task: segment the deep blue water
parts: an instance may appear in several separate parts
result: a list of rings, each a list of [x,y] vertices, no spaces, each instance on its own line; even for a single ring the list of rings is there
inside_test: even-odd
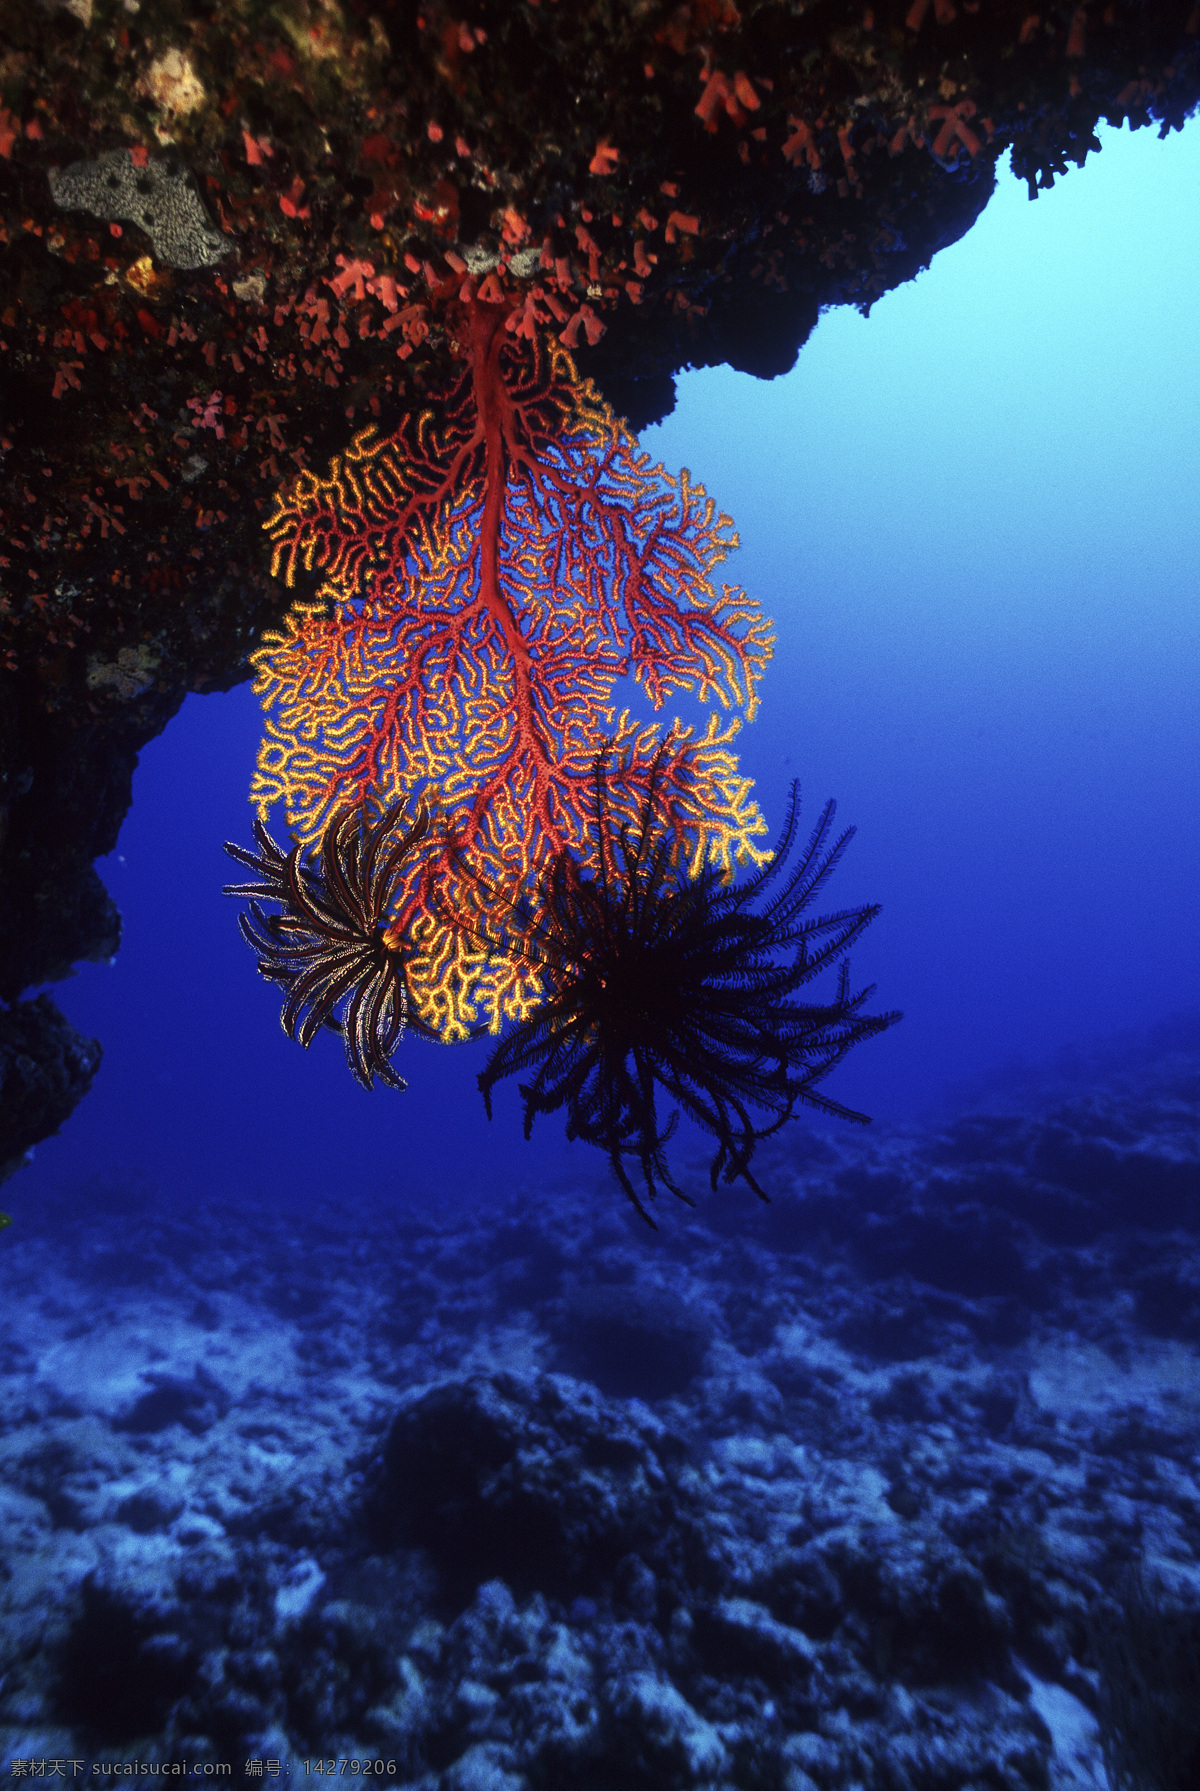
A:
[[[871,314],[827,314],[790,375],[769,385],[721,369],[684,376],[675,414],[643,440],[673,468],[686,463],[737,521],[744,547],[729,570],[777,621],[778,648],[741,755],[774,828],[790,777],[801,778],[810,820],[830,794],[858,832],[828,905],[881,901],[883,913],[853,955],[853,981],[878,983],[877,1006],[904,1008],[904,1024],[860,1048],[827,1084],[830,1093],[889,1122],[935,1109],[950,1084],[1099,1035],[1146,1027],[1197,1005],[1200,769],[1197,741],[1200,377],[1194,294],[1200,289],[1200,124],[1176,137],[1107,132],[1103,153],[1032,204],[1008,173],[976,230]],[[5,1195],[17,1219],[60,1181],[144,1177],[168,1200],[202,1204],[216,1191],[338,1201],[362,1186],[404,1199],[478,1198],[517,1179],[550,1193],[565,1178],[603,1179],[603,1163],[544,1120],[526,1146],[511,1083],[489,1127],[473,1084],[487,1047],[401,1046],[408,1093],[360,1091],[328,1035],[306,1055],[286,1039],[219,886],[233,871],[220,842],[250,839],[249,786],[260,722],[256,701],[248,689],[194,699],[143,755],[118,851],[100,867],[125,916],[125,942],[113,966],[87,966],[54,993],[72,1021],[104,1042],[105,1060],[91,1096]]]

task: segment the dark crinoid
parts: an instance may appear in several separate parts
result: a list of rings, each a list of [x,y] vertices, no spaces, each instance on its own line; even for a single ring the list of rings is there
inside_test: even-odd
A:
[[[422,1034],[427,1030],[409,1011],[401,950],[387,920],[402,872],[429,832],[431,819],[423,807],[412,825],[403,829],[399,805],[369,824],[361,807],[344,808],[332,818],[314,860],[307,861],[299,844],[284,853],[259,820],[254,824],[259,854],[226,841],[226,852],[256,873],[257,881],[226,886],[224,894],[249,899],[249,909],[238,917],[242,934],[258,955],[260,973],[286,990],[280,1022],[288,1035],[307,1048],[322,1025],[342,1033],[349,1067],[361,1085],[371,1089],[374,1077],[399,1090],[407,1086],[389,1062],[407,1024]],[[267,913],[260,904],[265,900],[279,905],[282,913]]]
[[[799,919],[840,860],[853,828],[828,846],[836,804],[828,802],[801,857],[788,869],[799,821],[799,786],[793,783],[787,817],[771,861],[738,883],[725,883],[713,868],[692,880],[680,866],[676,832],[653,785],[635,824],[617,825],[609,807],[605,766],[595,766],[593,827],[600,872],[583,872],[572,855],[561,853],[537,891],[506,906],[484,897],[481,929],[493,948],[538,964],[549,992],[544,1004],[500,1041],[478,1081],[490,1116],[492,1089],[501,1078],[538,1066],[533,1081],[521,1085],[527,1138],[536,1115],[566,1108],[568,1136],[600,1145],[638,1214],[653,1224],[626,1165],[635,1158],[650,1200],[661,1184],[687,1202],[668,1170],[663,1150],[683,1109],[717,1140],[710,1168],[712,1185],[740,1177],[765,1199],[748,1166],[758,1141],[778,1131],[801,1103],[864,1124],[869,1120],[816,1090],[818,1085],[858,1042],[891,1026],[900,1014],[862,1015],[873,988],[850,995],[848,962],[842,961],[835,1000],[818,1006],[793,999],[799,989],[835,962],[880,910],[875,906]],[[662,1123],[657,1092],[677,1105]]]

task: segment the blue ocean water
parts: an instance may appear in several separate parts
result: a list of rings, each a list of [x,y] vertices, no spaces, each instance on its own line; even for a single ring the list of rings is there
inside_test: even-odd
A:
[[[699,1210],[661,1201],[656,1236],[636,1220],[595,1154],[545,1119],[526,1144],[511,1084],[487,1123],[474,1083],[489,1048],[402,1043],[406,1093],[356,1087],[331,1036],[298,1050],[238,933],[222,840],[247,842],[259,712],[250,689],[195,699],[144,753],[117,851],[100,867],[125,916],[122,951],[54,990],[68,1016],[106,1050],[93,1093],[5,1190],[0,1348],[0,1771],[22,1776],[379,1777],[411,1791],[1020,1791],[1193,1791],[1200,1752],[1200,1021],[1197,1014],[1197,539],[1200,124],[1165,142],[1125,132],[1033,206],[1007,174],[975,231],[869,316],[826,315],[790,375],[767,386],[722,370],[684,375],[676,412],[644,442],[671,467],[687,464],[739,523],[743,545],[729,568],[776,619],[777,651],[742,756],[773,827],[798,777],[810,822],[831,794],[858,831],[827,905],[884,904],[852,965],[905,1020],[835,1071],[828,1092],[878,1117],[873,1133],[818,1121],[762,1148],[768,1206],[738,1187],[708,1198],[684,1136],[676,1157]],[[1072,1048],[1088,1073],[1031,1093]],[[1143,1776],[1104,1772],[1114,1733]],[[961,1089],[990,1083],[982,1111]]]
[[[951,1084],[1103,1034],[1141,1029],[1197,1004],[1200,756],[1197,745],[1200,375],[1193,297],[1200,286],[1200,123],[1170,138],[1107,130],[1102,152],[1033,203],[1007,171],[978,226],[870,314],[827,313],[788,376],[766,384],[723,368],[683,374],[675,413],[643,439],[671,467],[687,465],[737,521],[743,545],[726,570],[760,599],[778,632],[759,717],[741,736],[742,759],[773,829],[796,776],[811,820],[829,795],[859,832],[827,897],[830,907],[880,901],[884,911],[852,955],[854,985],[877,983],[876,1007],[904,1009],[904,1023],[855,1051],[827,1086],[838,1099],[891,1123],[938,1108]],[[403,1043],[398,1061],[410,1090],[363,1092],[347,1077],[337,1040],[323,1035],[306,1055],[280,1033],[275,994],[259,980],[220,886],[233,872],[220,843],[251,840],[248,790],[259,729],[257,701],[247,688],[196,698],[143,754],[117,851],[99,866],[124,915],[124,943],[112,966],[84,966],[55,995],[76,1026],[103,1039],[105,1058],[92,1094],[6,1195],[16,1213],[36,1209],[42,1188],[91,1176],[141,1177],[168,1201],[269,1193],[300,1204],[336,1187],[422,1200],[479,1199],[515,1183],[545,1189],[602,1169],[550,1119],[523,1141],[515,1087],[502,1087],[490,1126],[474,1086],[488,1048]]]

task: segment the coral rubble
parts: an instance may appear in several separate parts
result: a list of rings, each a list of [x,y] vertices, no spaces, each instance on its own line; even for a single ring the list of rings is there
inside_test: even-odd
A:
[[[622,1786],[622,1791],[805,1791],[858,1784],[912,1791],[980,1785],[1019,1791],[1097,1783],[1106,1733],[1118,1762],[1149,1733],[1159,1760],[1195,1733],[1194,1638],[1200,1578],[1196,1352],[1200,1339],[1200,1171],[1196,1049],[1023,1113],[985,1105],[936,1130],[827,1139],[793,1130],[770,1147],[770,1207],[713,1195],[653,1242],[630,1210],[575,1188],[556,1202],[497,1188],[455,1212],[442,1186],[331,1187],[325,1209],[223,1198],[184,1209],[136,1187],[73,1189],[21,1218],[0,1325],[0,1767],[41,1759],[230,1762],[234,1778],[267,1759],[346,1758],[408,1791]],[[1135,1563],[1181,1607],[1173,1631],[1126,1595]]]

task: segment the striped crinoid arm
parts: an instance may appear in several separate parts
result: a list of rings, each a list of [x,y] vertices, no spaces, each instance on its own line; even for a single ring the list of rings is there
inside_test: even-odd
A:
[[[360,807],[338,812],[314,854],[293,840],[286,852],[275,843],[261,822],[256,822],[257,855],[229,842],[225,848],[233,858],[256,873],[254,881],[228,885],[224,893],[250,900],[239,920],[241,932],[257,955],[260,973],[285,991],[280,1023],[288,1035],[307,1048],[323,1026],[341,1033],[350,1070],[366,1089],[377,1079],[399,1089],[406,1085],[389,1064],[409,1017],[404,938],[390,925],[393,911],[419,881],[431,831],[429,810],[422,808],[407,827],[399,804],[370,820]],[[280,910],[268,913],[264,901]]]

